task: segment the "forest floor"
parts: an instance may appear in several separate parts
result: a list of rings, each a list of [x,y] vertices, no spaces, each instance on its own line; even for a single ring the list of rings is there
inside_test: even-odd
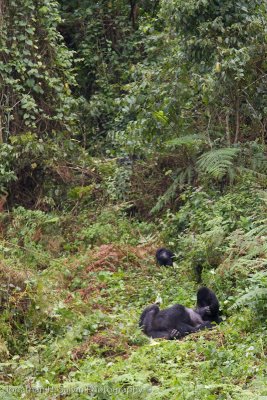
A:
[[[197,285],[189,266],[183,262],[177,263],[172,267],[158,267],[154,257],[156,246],[148,242],[143,246],[133,237],[132,242],[137,244],[102,244],[71,254],[49,259],[46,268],[28,271],[28,289],[14,291],[12,305],[7,308],[1,322],[2,332],[6,329],[6,340],[1,342],[1,397],[7,399],[103,399],[198,399],[267,399],[266,376],[266,349],[263,342],[263,333],[259,327],[251,331],[251,316],[249,311],[227,313],[223,322],[212,330],[198,332],[178,341],[150,340],[139,330],[138,321],[144,307],[154,302],[159,295],[163,300],[162,308],[177,303],[191,307],[195,306]],[[2,260],[3,273],[9,274],[9,280],[16,280],[19,287],[19,276],[26,273],[21,260],[12,269],[5,267],[16,254],[12,254]],[[220,298],[220,292],[211,273],[209,281],[204,283],[216,292],[223,307],[228,301]],[[42,253],[39,246],[33,264],[46,263],[47,252]],[[28,260],[37,250],[28,246]],[[26,253],[18,249],[18,257]],[[27,292],[26,301],[20,301]]]

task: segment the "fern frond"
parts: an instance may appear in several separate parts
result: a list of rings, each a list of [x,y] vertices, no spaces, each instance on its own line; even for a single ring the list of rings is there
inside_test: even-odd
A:
[[[237,155],[241,149],[233,148],[220,148],[222,149],[217,149],[207,152],[200,156],[197,162],[197,167],[200,173],[205,173],[216,179],[220,179],[233,167],[233,163],[234,159]]]
[[[262,182],[266,183],[267,177],[267,158],[265,152],[265,147],[255,142],[247,142],[244,149],[243,148],[240,161],[239,172],[241,174],[247,173],[253,176],[258,180]]]
[[[248,232],[246,234],[247,237],[265,236],[267,235],[267,219],[262,219],[264,220],[259,220],[257,221],[257,225]]]
[[[241,307],[250,305],[251,306],[255,305],[256,306],[260,302],[266,302],[267,298],[267,288],[265,288],[255,287],[248,292],[241,296],[233,305],[230,309],[235,309]]]
[[[182,146],[191,147],[199,146],[201,144],[206,142],[206,140],[204,136],[203,135],[191,134],[192,135],[188,135],[175,138],[171,140],[167,141],[166,146],[169,148],[177,148]]]
[[[181,189],[187,184],[193,183],[192,182],[194,175],[194,171],[192,166],[187,166],[186,168],[182,169],[181,168],[176,171],[176,175],[172,183],[165,193],[164,194],[164,195],[159,198],[155,206],[151,209],[151,214],[155,213],[159,211],[176,195],[178,188]]]
[[[250,162],[251,168],[252,170],[261,172],[261,173],[266,175],[267,173],[267,159],[265,154],[263,150],[262,151],[258,151],[252,155]]]
[[[152,214],[160,211],[174,196],[176,192],[179,185],[179,177],[177,177],[169,187],[162,197],[160,196],[155,206],[151,209],[150,213]]]

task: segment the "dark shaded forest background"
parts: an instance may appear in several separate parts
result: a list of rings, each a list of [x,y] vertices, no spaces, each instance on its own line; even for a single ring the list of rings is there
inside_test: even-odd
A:
[[[266,168],[265,142],[266,138],[266,4],[260,1],[221,2],[213,1],[63,1],[42,1],[37,4],[29,0],[1,2],[1,114],[2,166],[0,179],[2,193],[8,192],[8,205],[21,204],[27,207],[44,207],[48,209],[71,202],[64,190],[69,175],[75,175],[75,187],[95,186],[93,192],[101,179],[99,169],[90,158],[96,157],[103,162],[114,159],[128,157],[135,165],[133,175],[129,176],[129,168],[113,177],[115,198],[132,202],[137,213],[147,214],[151,208],[158,210],[166,205],[171,206],[186,185],[208,185],[223,189],[245,175],[265,180]],[[150,196],[141,190],[148,185]],[[126,185],[132,180],[132,190]],[[141,160],[146,164],[145,172]]]

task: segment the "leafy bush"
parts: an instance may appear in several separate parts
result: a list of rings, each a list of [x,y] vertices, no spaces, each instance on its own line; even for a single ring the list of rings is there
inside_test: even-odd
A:
[[[119,243],[135,245],[146,242],[150,236],[150,233],[154,226],[152,223],[140,222],[133,220],[128,220],[121,212],[117,212],[113,209],[109,210],[105,210],[98,216],[96,221],[89,225],[84,226],[80,231],[77,238],[78,240],[87,245],[96,245],[112,243]]]

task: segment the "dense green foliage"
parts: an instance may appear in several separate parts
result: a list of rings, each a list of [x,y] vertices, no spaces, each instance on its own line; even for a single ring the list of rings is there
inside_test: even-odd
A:
[[[1,102],[2,140],[6,141],[13,135],[21,134],[26,131],[36,132],[42,137],[51,134],[53,130],[59,130],[70,128],[70,124],[73,117],[71,113],[73,102],[70,91],[69,86],[75,83],[72,72],[71,53],[63,44],[57,28],[60,18],[56,1],[41,1],[37,7],[32,0],[20,1],[2,2],[1,53],[1,73],[2,91]]]
[[[267,2],[244,0],[99,0],[3,0],[0,4],[0,351],[0,396],[6,399],[185,399],[261,399],[266,395],[267,244],[266,194],[267,174],[266,142],[267,124]],[[202,283],[215,291],[221,303],[223,323],[210,331],[203,331],[179,341],[151,340],[145,337],[138,327],[138,317],[146,305],[161,299],[164,307],[177,302],[193,308],[198,285],[195,270],[199,264],[202,268]],[[155,250],[162,245],[171,248],[176,254],[175,266],[167,269],[156,266],[154,258]]]

